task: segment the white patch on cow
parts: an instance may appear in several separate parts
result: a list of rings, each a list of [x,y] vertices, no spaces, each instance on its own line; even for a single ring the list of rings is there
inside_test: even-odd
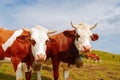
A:
[[[21,35],[23,31],[23,30],[20,29],[20,30],[15,31],[13,35],[3,44],[2,45],[3,50],[6,51],[8,47],[9,47],[13,44],[17,37]]]
[[[42,64],[40,67],[40,72],[38,69],[37,74],[37,80],[42,80],[41,76]]]
[[[69,76],[69,68],[68,70],[64,70],[64,75],[63,73],[64,79],[65,80],[67,80]]]
[[[21,62],[17,65],[16,76],[16,80],[23,80],[24,76],[23,78],[22,66],[22,63]]]
[[[30,66],[30,68],[29,71],[26,63],[22,63],[22,71],[24,72],[28,72],[32,70]]]
[[[11,62],[11,58],[5,57],[4,56],[4,61]]]
[[[44,60],[46,59],[46,41],[49,40],[47,33],[47,32],[39,28],[35,27],[36,28],[33,28],[30,30],[31,34],[31,40],[35,40],[36,44],[34,45],[32,45],[32,52],[34,57],[35,57],[36,59],[37,55],[42,55],[40,54],[45,55]]]
[[[41,75],[40,71],[37,71],[37,80],[42,80],[41,77]]]

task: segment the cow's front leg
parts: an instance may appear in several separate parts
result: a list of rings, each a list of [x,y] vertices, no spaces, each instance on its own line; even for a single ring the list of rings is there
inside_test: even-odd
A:
[[[32,65],[33,70],[37,72],[37,80],[42,80],[41,76],[42,64],[36,64],[35,61]]]
[[[67,66],[69,65],[65,63],[61,63],[63,64],[61,65],[63,69],[63,79],[66,80],[68,79],[69,75],[69,71],[70,67]]]
[[[22,63],[20,62],[17,67],[16,74],[16,80],[24,80],[22,68]]]
[[[60,64],[59,60],[55,59],[52,59],[53,68],[54,80],[58,80],[59,76],[59,62]]]
[[[16,72],[16,80],[23,80],[24,79],[22,71],[22,65],[21,60],[17,57],[11,57],[11,60],[13,64],[15,72]]]
[[[31,66],[28,70],[28,66],[30,66],[25,63],[22,63],[22,70],[24,75],[25,75],[25,80],[30,80],[31,76],[31,70],[32,72]],[[25,74],[24,74],[24,73],[25,73]]]
[[[27,64],[26,63],[22,63],[20,62],[17,67],[16,74],[16,80],[30,80],[31,76],[31,67],[29,70]]]
[[[25,71],[25,78],[26,80],[30,80],[31,76],[31,71],[27,71],[26,73]]]
[[[67,80],[69,76],[69,69],[65,69],[63,72],[63,74],[64,80]]]

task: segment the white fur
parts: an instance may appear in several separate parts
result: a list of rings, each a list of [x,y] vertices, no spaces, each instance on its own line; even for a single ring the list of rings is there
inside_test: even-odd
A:
[[[5,57],[4,56],[4,61],[11,62],[11,58]]]
[[[3,50],[6,51],[8,47],[9,47],[13,44],[17,37],[21,35],[23,31],[23,30],[20,29],[20,30],[15,31],[13,35],[3,44],[2,45]]]
[[[37,71],[37,80],[42,80],[41,77],[41,75],[40,71]]]
[[[22,71],[24,72],[28,72],[32,70],[30,66],[30,68],[28,71],[27,64],[26,63],[22,63]]]
[[[67,80],[69,76],[69,68],[68,70],[64,70],[64,80]]]
[[[20,62],[17,67],[16,74],[16,80],[23,80],[23,76],[22,67],[22,63]]]
[[[41,76],[42,64],[40,67],[40,72],[38,69],[37,74],[37,80],[42,80]]]

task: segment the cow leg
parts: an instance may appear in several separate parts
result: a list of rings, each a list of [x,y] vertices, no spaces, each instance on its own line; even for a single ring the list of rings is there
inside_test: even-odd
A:
[[[62,63],[62,65],[61,65],[63,69],[63,76],[64,80],[67,80],[69,76],[69,68],[67,63]]]
[[[37,80],[42,80],[41,75],[42,66],[43,65],[39,66],[40,70],[37,70]]]
[[[25,72],[25,76],[26,80],[30,80],[31,76],[31,71],[27,71],[29,72]]]
[[[17,67],[16,74],[16,80],[23,80],[24,79],[22,69],[22,63],[20,62]]]
[[[15,72],[16,72],[16,80],[23,80],[22,65],[22,64],[19,58],[17,57],[11,57],[11,60],[13,64]]]
[[[87,59],[87,63],[91,62],[89,61],[91,60]]]
[[[35,61],[32,65],[33,70],[37,72],[37,80],[42,80],[41,77],[41,73],[40,72],[42,69],[42,64],[36,64]]]
[[[53,72],[54,76],[54,80],[58,80],[59,74],[58,70],[59,72],[59,64],[60,62],[56,59],[52,59],[53,69],[54,74]]]
[[[22,70],[24,74],[25,72],[24,76],[25,74],[25,79],[28,80],[30,80],[31,76],[31,66],[28,70],[28,65],[26,63],[22,63]]]
[[[42,80],[41,77],[41,75],[40,71],[37,71],[37,80]]]
[[[64,80],[67,80],[69,76],[69,69],[65,69],[67,70],[64,70],[63,76],[64,78]]]
[[[98,63],[98,60],[94,60],[95,63]]]

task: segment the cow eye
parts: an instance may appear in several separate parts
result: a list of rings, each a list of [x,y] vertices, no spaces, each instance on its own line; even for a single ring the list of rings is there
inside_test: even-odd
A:
[[[36,41],[32,39],[31,42],[31,43],[34,47],[36,43]]]
[[[76,34],[75,38],[78,40],[79,37],[80,39],[80,35]]]
[[[76,38],[80,38],[80,35],[76,34]]]

